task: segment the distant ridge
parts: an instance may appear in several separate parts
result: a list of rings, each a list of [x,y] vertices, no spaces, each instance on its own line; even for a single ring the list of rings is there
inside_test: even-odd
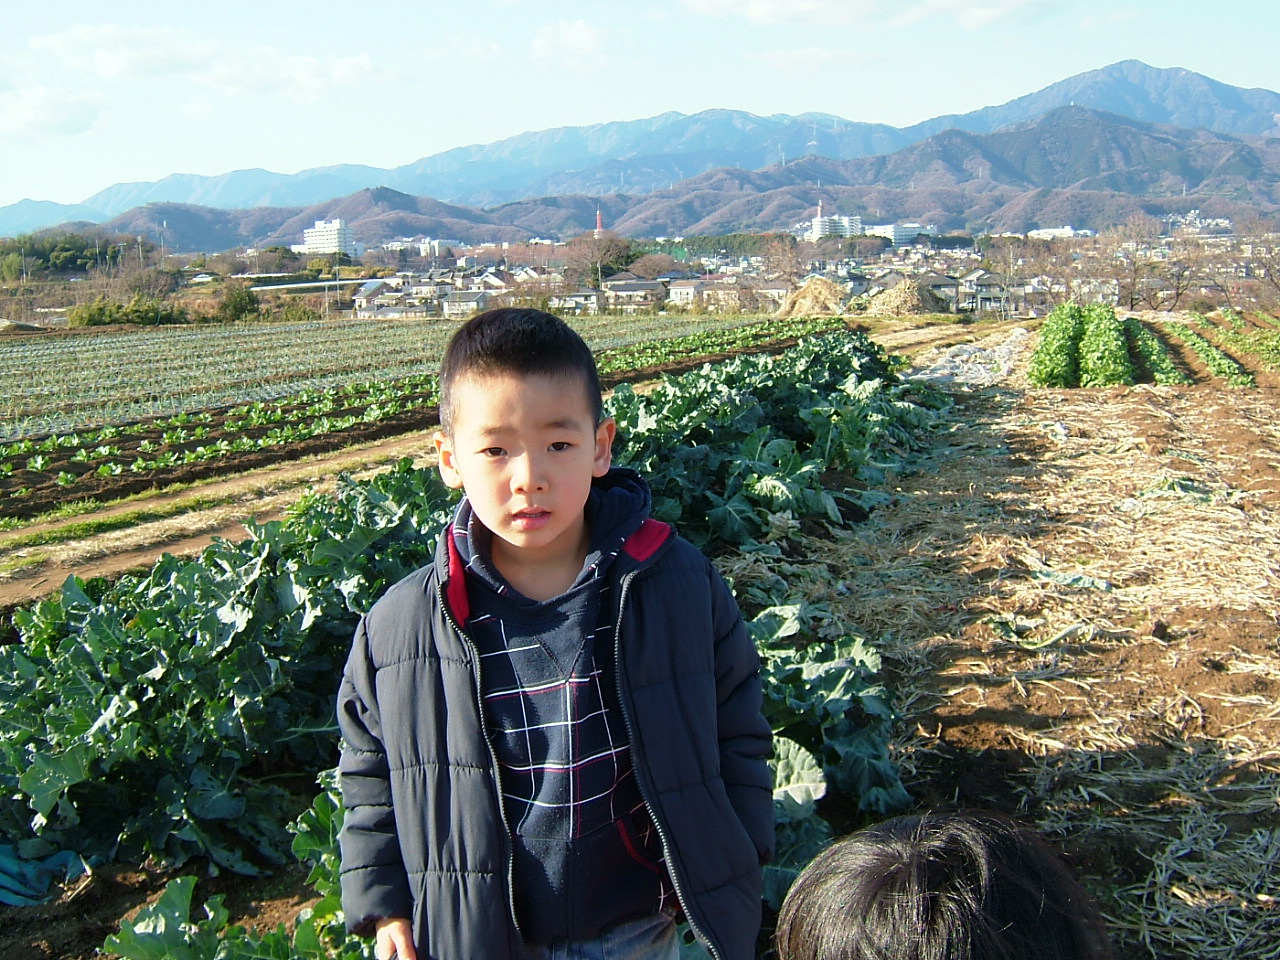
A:
[[[892,154],[840,161],[814,156],[753,171],[724,166],[643,196],[564,196],[530,199],[481,208],[409,195],[387,187],[367,188],[337,199],[305,207],[266,207],[232,211],[187,204],[150,203],[101,224],[105,231],[156,236],[162,223],[170,249],[214,251],[239,246],[293,243],[314,220],[341,217],[352,225],[356,237],[369,245],[404,236],[425,235],[466,241],[521,241],[533,236],[565,239],[593,228],[597,207],[609,227],[626,236],[647,236],[780,230],[811,217],[820,199],[826,209],[862,217],[865,223],[908,221],[932,223],[944,231],[1001,232],[1064,225],[1101,230],[1123,223],[1139,213],[1157,217],[1199,209],[1203,215],[1236,219],[1280,214],[1280,138],[1231,136],[1137,121],[1077,106],[1057,108],[1038,120],[982,135],[951,128]]]
[[[25,200],[0,209],[0,235],[26,232],[67,221],[99,222],[108,230],[122,217],[129,230],[146,229],[148,206],[185,205],[224,211],[226,217],[199,216],[210,225],[205,240],[241,237],[242,244],[263,239],[257,231],[279,215],[246,211],[284,209],[305,220],[318,212],[359,208],[366,190],[384,188],[420,203],[366,201],[381,212],[354,217],[368,240],[388,239],[396,226],[435,222],[461,239],[473,227],[509,227],[558,236],[593,225],[595,214],[583,221],[577,199],[554,203],[539,198],[606,197],[618,229],[642,233],[661,224],[663,232],[693,232],[704,220],[786,227],[807,202],[776,197],[769,213],[731,207],[743,198],[729,180],[742,179],[745,195],[798,186],[776,182],[812,169],[815,181],[828,163],[870,162],[840,173],[842,186],[883,193],[870,209],[914,209],[953,222],[967,222],[964,203],[925,195],[909,201],[896,195],[967,182],[953,168],[968,161],[1003,188],[1065,189],[1147,194],[1160,189],[1134,158],[1113,169],[1086,170],[1051,144],[1031,144],[1025,134],[1055,109],[1071,106],[1108,113],[1114,126],[1124,120],[1182,130],[1180,144],[1193,129],[1212,141],[1237,143],[1237,166],[1267,168],[1265,138],[1280,136],[1280,93],[1229,86],[1181,68],[1157,68],[1130,59],[1066,79],[1001,105],[933,119],[904,128],[851,121],[825,114],[758,116],[741,111],[711,110],[692,115],[671,112],[644,119],[530,132],[485,145],[456,148],[392,169],[343,164],[286,175],[253,168],[212,177],[174,175],[151,183],[114,184],[75,206]],[[1264,185],[1222,193],[1205,186],[1199,194],[1239,203],[1262,202],[1271,190]],[[734,198],[717,215],[703,208],[726,199],[676,199],[710,183]],[[1007,132],[1032,164],[1015,176],[1020,161],[999,142],[973,138]],[[292,242],[301,234],[287,218],[269,235]],[[1071,184],[1059,183],[1036,163],[1080,174]],[[927,170],[912,149],[924,144],[936,154]],[[895,169],[914,169],[905,184],[893,179]],[[982,211],[980,219],[1001,219],[997,209]],[[1155,134],[1143,134],[1143,149]],[[753,182],[749,170],[765,177]]]

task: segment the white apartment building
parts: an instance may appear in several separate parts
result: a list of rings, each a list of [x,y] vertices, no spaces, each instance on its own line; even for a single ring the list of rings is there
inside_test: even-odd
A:
[[[811,224],[810,230],[805,239],[817,241],[822,238],[833,235],[848,238],[862,235],[863,229],[861,218],[857,216],[850,216],[836,215],[815,217]]]
[[[1027,231],[1027,237],[1031,239],[1065,239],[1084,234],[1091,234],[1091,231],[1077,231],[1070,224],[1054,228],[1035,228]]]
[[[841,215],[823,216],[821,200],[819,201],[816,215],[810,223],[809,229],[804,233],[802,239],[816,242],[824,237],[834,235],[848,238],[862,235],[863,231],[861,216],[845,216]]]
[[[359,252],[350,227],[341,218],[330,221],[316,221],[314,227],[303,231],[303,243],[290,246],[293,252],[307,255],[331,253],[342,253],[352,257],[358,256]]]
[[[879,236],[887,238],[895,246],[899,246],[912,243],[918,235],[937,236],[938,232],[936,226],[932,224],[925,225],[917,223],[905,223],[901,224],[887,224],[864,227],[865,234],[871,236]]]

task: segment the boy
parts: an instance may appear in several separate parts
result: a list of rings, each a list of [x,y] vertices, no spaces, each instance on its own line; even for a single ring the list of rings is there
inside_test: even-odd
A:
[[[351,930],[376,934],[378,960],[484,960],[622,957],[644,960],[676,957],[675,917],[683,914],[717,960],[750,960],[760,924],[760,867],[773,853],[769,726],[763,718],[757,656],[725,582],[695,548],[649,516],[649,490],[636,472],[610,466],[616,424],[604,416],[595,361],[583,340],[558,318],[536,310],[500,309],[479,315],[460,327],[447,348],[440,375],[439,469],[446,483],[466,494],[437,546],[436,561],[390,589],[358,627],[339,694],[338,715],[344,742],[340,772],[346,815],[341,838],[343,906]]]
[[[779,960],[944,960],[961,957],[971,960],[1110,960],[1113,953],[1100,912],[1063,862],[1035,832],[995,813],[899,815],[853,833],[822,850],[801,872],[784,898],[775,931]]]

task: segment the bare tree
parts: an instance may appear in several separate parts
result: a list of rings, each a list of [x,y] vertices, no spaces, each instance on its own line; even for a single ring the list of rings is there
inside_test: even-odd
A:
[[[654,279],[679,267],[679,262],[672,256],[662,253],[649,253],[640,257],[630,264],[629,270],[638,276],[648,279]]]
[[[777,234],[764,246],[764,256],[768,274],[771,278],[782,279],[794,286],[803,272],[804,262],[798,250],[798,244],[795,238],[789,235]]]
[[[1187,294],[1200,284],[1203,270],[1203,247],[1195,241],[1183,241],[1173,245],[1167,256],[1154,262],[1149,281],[1143,287],[1141,301],[1153,310],[1172,311],[1178,308]]]
[[[626,266],[630,261],[630,241],[608,231],[597,234],[593,232],[583,233],[570,241],[565,248],[565,275],[568,279],[598,287],[604,277]]]
[[[1101,238],[1098,251],[1100,275],[1116,283],[1118,305],[1135,310],[1143,302],[1144,290],[1153,276],[1155,262],[1150,253],[1152,245],[1159,239],[1161,227],[1160,222],[1147,214],[1135,214],[1128,221],[1106,232]]]
[[[1218,259],[1215,274],[1219,287],[1230,305],[1243,306],[1247,301],[1268,312],[1280,312],[1280,234],[1273,233],[1268,225],[1259,220],[1238,225],[1238,241],[1229,252],[1224,252]]]

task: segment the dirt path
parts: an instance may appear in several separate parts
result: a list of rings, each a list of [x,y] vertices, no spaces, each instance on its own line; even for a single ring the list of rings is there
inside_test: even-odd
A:
[[[53,521],[27,527],[15,534],[0,534],[0,559],[16,566],[0,577],[0,610],[43,597],[58,588],[68,575],[109,578],[151,566],[162,553],[184,556],[196,554],[216,538],[243,539],[246,524],[281,518],[284,510],[307,491],[331,489],[343,472],[359,478],[405,457],[425,463],[431,448],[430,431],[420,431],[325,456],[288,462],[215,481],[204,482],[178,492],[162,492],[102,507],[90,516],[95,523],[115,519],[127,524],[116,530],[60,539],[60,531],[69,531],[86,518]],[[14,547],[14,542],[41,535],[57,538],[54,542]]]

